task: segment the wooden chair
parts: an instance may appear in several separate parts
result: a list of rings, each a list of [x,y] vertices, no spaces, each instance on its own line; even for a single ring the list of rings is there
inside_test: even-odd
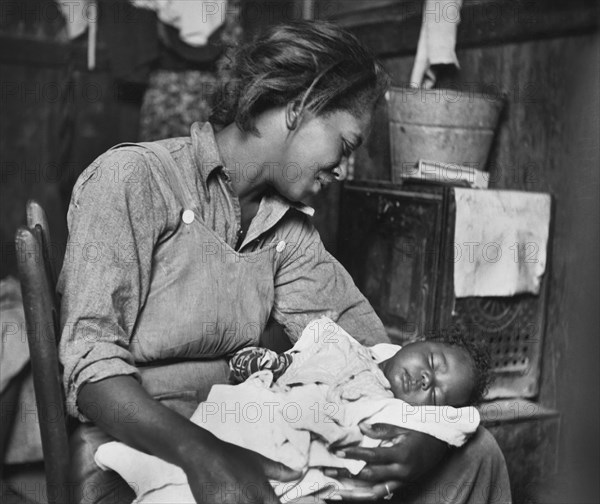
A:
[[[21,285],[28,341],[44,459],[48,504],[69,504],[71,492],[68,481],[69,467],[69,452],[67,420],[64,394],[61,382],[61,368],[59,363],[57,346],[60,337],[59,310],[55,292],[56,274],[52,260],[50,232],[46,215],[42,207],[35,200],[28,200],[26,208],[27,226],[18,228],[16,235],[17,259]]]

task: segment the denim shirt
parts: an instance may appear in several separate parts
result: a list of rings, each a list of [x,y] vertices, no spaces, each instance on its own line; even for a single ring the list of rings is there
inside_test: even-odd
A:
[[[68,213],[69,240],[57,290],[61,296],[61,338],[59,355],[64,368],[64,379],[69,413],[84,420],[74,405],[81,385],[118,375],[131,375],[140,380],[139,365],[181,360],[222,358],[246,346],[257,344],[270,316],[282,325],[293,343],[311,320],[326,314],[362,343],[371,344],[389,341],[382,323],[340,263],[326,251],[310,219],[312,208],[287,201],[275,192],[264,196],[239,250],[235,248],[241,223],[240,205],[221,160],[211,124],[193,124],[190,137],[167,139],[156,143],[169,155],[170,162],[163,162],[149,149],[133,143],[111,150],[99,157],[82,173],[74,187]]]

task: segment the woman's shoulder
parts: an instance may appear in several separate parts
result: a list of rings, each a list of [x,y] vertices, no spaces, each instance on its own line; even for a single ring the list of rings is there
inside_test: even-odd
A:
[[[86,168],[81,172],[76,181],[72,191],[73,196],[84,190],[115,191],[131,179],[131,172],[139,174],[143,169],[145,162],[142,151],[131,144],[117,149],[113,148],[106,151],[99,156]]]
[[[180,157],[182,152],[189,151],[190,144],[189,137],[177,137],[146,143],[125,143],[114,146],[97,157],[79,176],[73,188],[74,193],[90,182],[95,182],[98,189],[118,192],[134,188],[134,184],[142,185],[146,184],[159,183],[161,177],[157,176],[163,169],[163,163],[160,158],[153,153],[153,145],[160,146],[177,161],[175,156]]]
[[[146,148],[137,144],[124,144],[106,151],[93,161],[79,176],[73,188],[69,208],[69,216],[76,209],[81,208],[84,202],[93,202],[97,205],[102,205],[115,211],[119,208],[127,208],[138,212],[142,209],[146,209],[156,215],[162,215],[161,220],[171,220],[169,216],[176,211],[176,198],[172,195],[165,177],[160,174],[162,168],[160,160],[150,154]]]
[[[297,243],[309,241],[320,240],[319,234],[312,220],[312,214],[307,213],[297,206],[291,206],[289,208],[278,224],[277,234],[287,241]]]

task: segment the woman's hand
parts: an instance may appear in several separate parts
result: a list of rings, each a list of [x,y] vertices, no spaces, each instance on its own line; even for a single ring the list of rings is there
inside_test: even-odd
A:
[[[219,440],[213,436],[213,439],[203,439],[200,447],[188,456],[184,467],[193,495],[198,503],[215,504],[241,504],[250,503],[254,504],[271,503],[275,504],[279,501],[267,479],[273,479],[284,482],[300,478],[302,474],[252,451]]]
[[[429,435],[385,424],[377,424],[373,427],[363,422],[360,427],[363,434],[376,439],[392,440],[394,446],[373,448],[351,447],[340,451],[344,457],[363,460],[367,462],[367,466],[351,481],[361,480],[370,484],[357,487],[352,490],[343,490],[339,492],[343,499],[352,501],[375,500],[385,497],[396,490],[404,483],[415,480],[438,464],[446,452],[448,446],[443,442]],[[347,474],[341,474],[338,470],[338,476],[347,476]]]

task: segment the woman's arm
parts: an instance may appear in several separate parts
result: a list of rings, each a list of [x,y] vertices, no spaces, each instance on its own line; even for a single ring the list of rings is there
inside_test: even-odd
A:
[[[381,321],[364,295],[359,291],[350,275],[340,263],[325,248],[317,231],[307,216],[298,213],[291,216],[286,223],[284,239],[286,244],[275,278],[275,300],[272,314],[276,321],[282,325],[291,341],[295,343],[309,322],[324,315],[330,318],[361,343],[369,346],[379,343],[389,343],[389,338]]]
[[[198,503],[256,503],[278,502],[267,478],[283,481],[299,478],[300,474],[280,464],[248,450],[221,441],[210,433],[154,400],[132,376],[115,376],[97,382],[85,384],[80,390],[77,405],[82,413],[92,412],[96,425],[114,437],[135,448],[154,455],[179,466],[185,471],[193,494]]]

